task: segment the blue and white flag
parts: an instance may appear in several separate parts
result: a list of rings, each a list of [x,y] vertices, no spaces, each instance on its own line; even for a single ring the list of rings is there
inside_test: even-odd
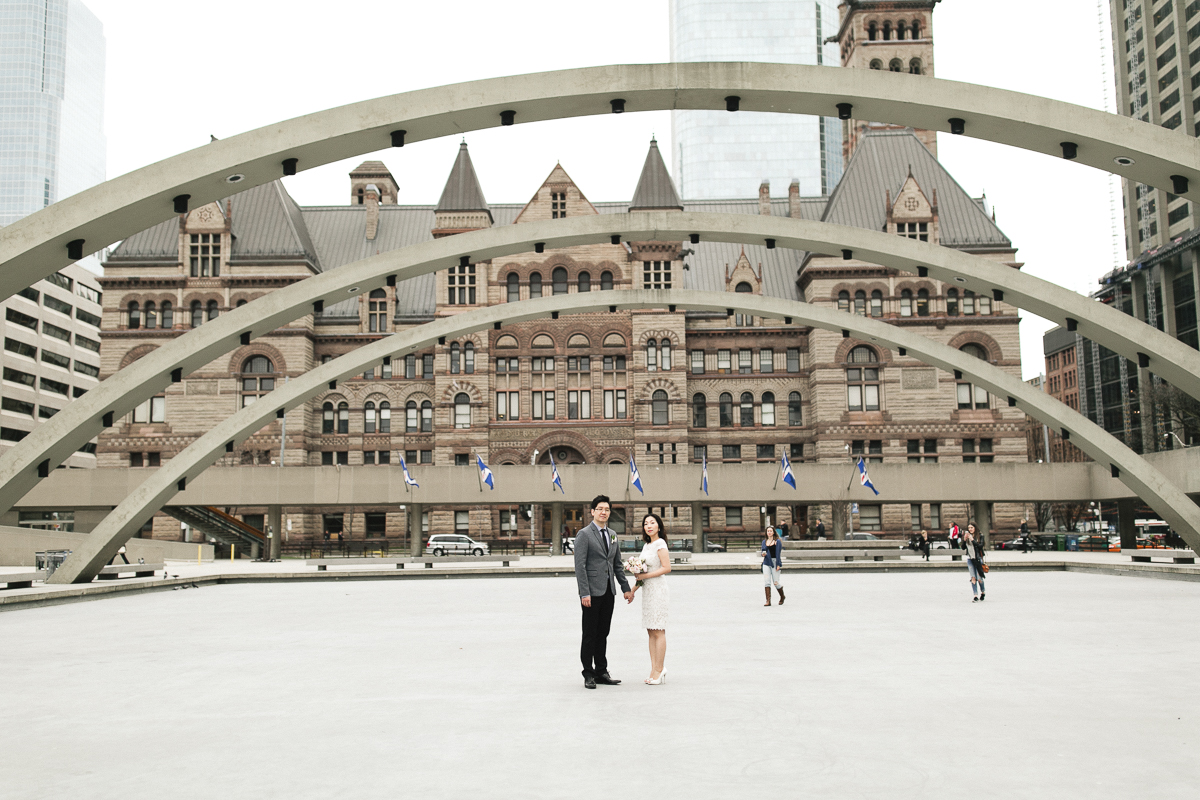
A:
[[[640,476],[633,456],[631,452],[630,457],[631,481],[634,487],[636,487],[643,496],[644,492],[640,479]]]
[[[796,485],[794,476],[790,462],[786,454],[782,454],[781,464],[783,476],[783,481],[789,485],[794,489],[796,489]]]
[[[481,456],[477,455],[477,463],[481,473],[482,482],[488,485],[490,490],[494,490],[494,479],[492,471],[490,470],[482,460]]]
[[[400,456],[400,461],[404,476],[405,483],[410,486],[419,488],[419,484],[413,479],[408,469],[403,456]]]
[[[860,475],[860,483],[865,487],[871,489],[874,494],[879,496],[879,492],[872,484],[867,473],[864,461],[860,456],[857,464]]]
[[[706,454],[702,456],[703,469],[702,474],[702,482],[701,487],[706,496],[709,494],[708,487],[708,479],[706,458]]]
[[[565,489],[563,489],[562,481],[555,462],[552,453],[549,453],[552,469],[552,484],[557,487],[559,491],[565,495]]]

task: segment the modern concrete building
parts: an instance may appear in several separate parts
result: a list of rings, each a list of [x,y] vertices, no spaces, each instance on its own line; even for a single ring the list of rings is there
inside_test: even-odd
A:
[[[733,115],[719,111],[672,111],[673,171],[685,196],[698,200],[747,197],[762,180],[781,187],[798,180],[801,194],[808,196],[831,194],[843,172],[842,125],[837,118],[755,113]],[[670,57],[672,61],[754,61],[839,66],[837,45],[826,40],[838,30],[837,0],[758,0],[740,3],[715,3],[708,0],[670,0]]]
[[[105,43],[102,24],[80,0],[4,0],[0,5],[0,227],[62,199],[104,181],[106,144],[103,127],[105,58]]]
[[[224,459],[224,464],[396,466],[402,456],[418,477],[422,465],[471,465],[478,454],[492,466],[531,463],[626,463],[632,453],[644,470],[702,462],[829,463],[938,461],[1026,461],[1023,415],[980,389],[879,345],[758,317],[660,309],[583,315],[512,324],[408,354],[335,386],[256,434]],[[1014,248],[977,201],[967,196],[911,131],[879,131],[863,138],[834,196],[682,201],[653,141],[630,201],[592,202],[561,165],[554,166],[533,199],[524,204],[488,203],[463,145],[436,206],[396,204],[397,182],[381,163],[366,163],[351,173],[350,204],[300,208],[277,182],[201,207],[125,240],[106,261],[102,369],[109,375],[168,340],[270,290],[379,252],[481,228],[632,210],[707,211],[815,219],[889,232],[964,250],[1016,267]],[[604,290],[671,288],[743,292],[819,304],[926,330],[927,335],[1020,374],[1016,310],[1001,301],[842,256],[703,241],[603,243],[468,264],[343,300],[253,341],[167,388],[152,404],[162,417],[119,420],[100,437],[99,466],[123,468],[162,464],[213,425],[295,375],[396,331],[476,308],[546,295]],[[402,537],[405,521],[397,507],[291,510],[292,536]],[[528,538],[527,508],[481,506],[428,511],[426,531]],[[968,516],[966,504],[950,510],[938,504],[862,504],[854,529],[902,532]],[[704,509],[704,527],[715,533],[757,532],[767,517],[805,527],[811,513],[830,520],[830,508],[721,506]],[[1021,507],[996,506],[996,528],[1015,528]],[[178,538],[179,524],[163,517],[151,530],[155,537]],[[672,524],[690,525],[690,508],[664,509]],[[567,526],[586,521],[578,505],[564,509]],[[265,508],[242,508],[237,513],[260,526]],[[548,510],[536,536],[550,535]]]

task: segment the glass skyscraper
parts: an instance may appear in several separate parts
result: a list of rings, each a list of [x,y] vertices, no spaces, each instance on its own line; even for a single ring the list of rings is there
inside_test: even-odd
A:
[[[63,198],[104,181],[106,143],[103,130],[105,43],[101,22],[80,0],[0,0],[0,226],[6,225]]]
[[[748,112],[733,114],[723,111],[672,111],[673,152],[672,160],[681,195],[689,199],[754,197],[762,180],[770,180],[774,194],[783,195],[792,179],[799,179],[801,196],[829,194],[836,185],[843,171],[841,122],[835,118]],[[839,19],[836,0],[670,0],[670,56],[672,61],[748,61],[841,66],[838,43],[824,44],[824,39],[837,35]]]

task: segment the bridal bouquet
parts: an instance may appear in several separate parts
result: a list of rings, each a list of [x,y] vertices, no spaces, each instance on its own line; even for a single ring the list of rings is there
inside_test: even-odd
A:
[[[633,575],[638,575],[646,572],[647,568],[644,561],[641,557],[635,556],[625,560],[623,567],[626,572]],[[641,586],[644,581],[638,580],[635,586]]]

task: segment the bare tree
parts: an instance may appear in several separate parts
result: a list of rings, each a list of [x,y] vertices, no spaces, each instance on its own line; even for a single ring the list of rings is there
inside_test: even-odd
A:
[[[1200,401],[1166,382],[1159,382],[1157,386],[1152,382],[1146,388],[1146,394],[1152,401],[1175,434],[1185,443],[1191,443],[1195,438],[1200,437]],[[1152,449],[1161,449],[1162,443],[1157,443],[1160,447]]]
[[[1033,504],[1034,516],[1038,531],[1045,531],[1049,522],[1052,520],[1054,506],[1050,503],[1038,502]]]
[[[1058,503],[1053,506],[1053,514],[1058,523],[1058,528],[1070,531],[1075,531],[1077,523],[1081,521],[1088,513],[1088,509],[1086,505],[1082,503]]]

